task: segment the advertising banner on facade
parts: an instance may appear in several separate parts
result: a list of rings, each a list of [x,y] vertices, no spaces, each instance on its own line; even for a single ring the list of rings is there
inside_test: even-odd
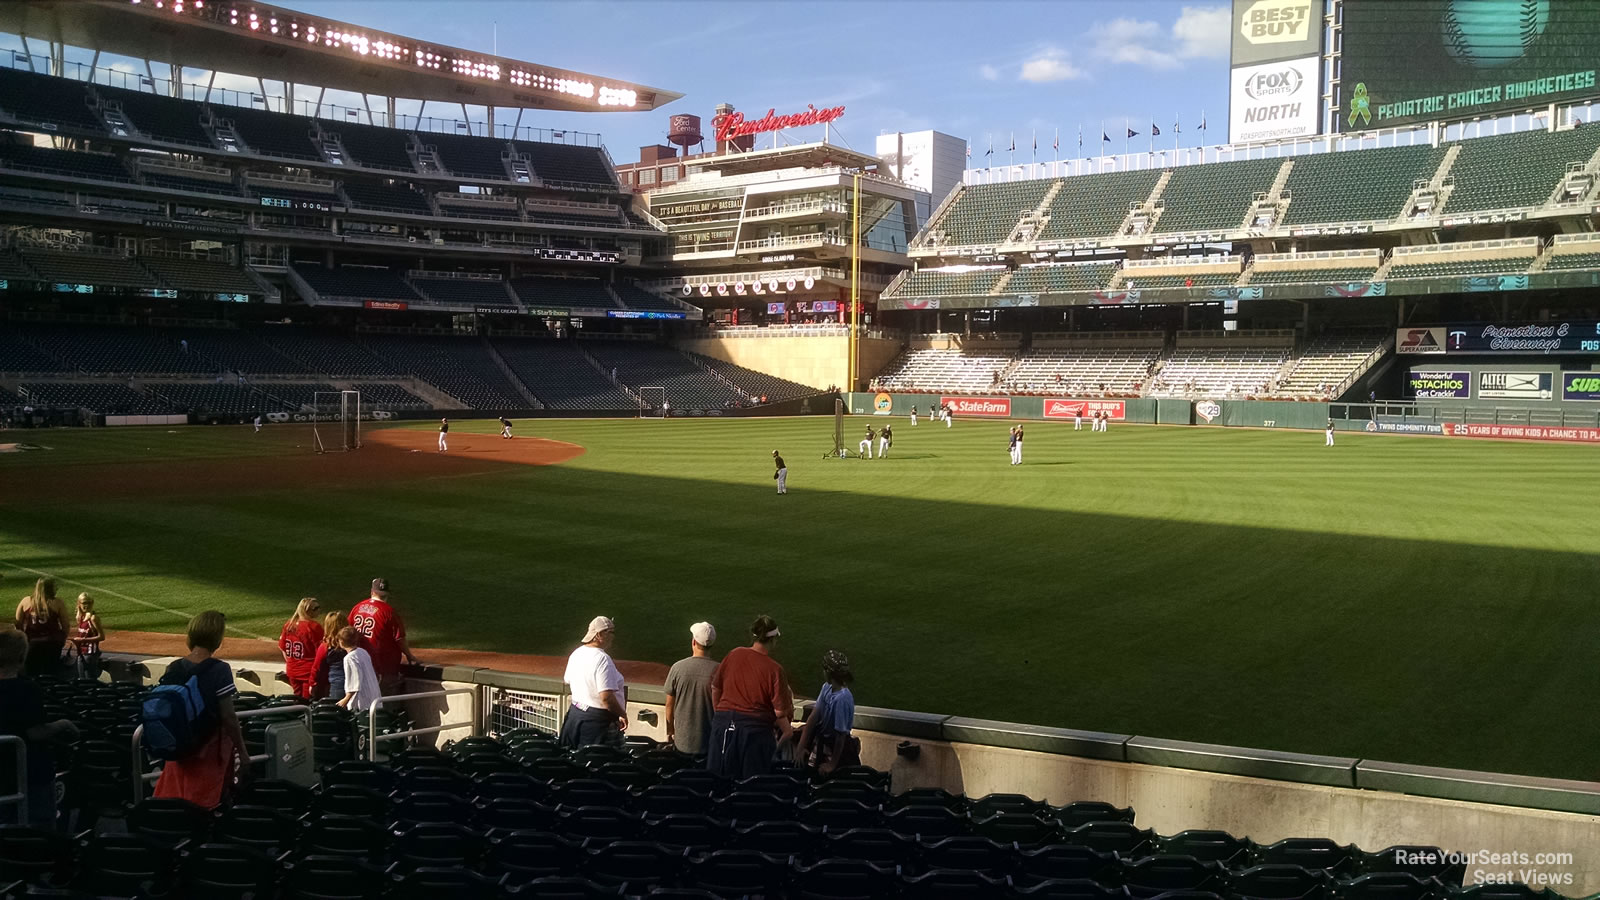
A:
[[[1104,415],[1112,420],[1121,421],[1125,419],[1126,403],[1122,400],[1090,400],[1045,398],[1042,416],[1047,419],[1072,419],[1078,417],[1089,418]]]
[[[1417,399],[1471,399],[1472,373],[1465,371],[1413,371],[1408,375],[1406,390],[1407,396]]]
[[[1430,423],[1393,422],[1368,421],[1363,429],[1370,433],[1415,434],[1440,435],[1444,433],[1442,425]]]
[[[1231,51],[1231,65],[1236,66],[1308,56],[1320,55],[1323,48],[1324,0],[1234,0],[1232,12]]]
[[[1536,426],[1530,425],[1503,425],[1444,423],[1444,433],[1449,436],[1589,443],[1600,443],[1600,428]]]
[[[1563,400],[1588,401],[1600,401],[1600,371],[1590,371],[1586,372],[1568,372],[1562,373],[1562,396]]]
[[[1553,398],[1553,375],[1548,372],[1509,372],[1486,371],[1478,373],[1478,391],[1480,399],[1549,400]]]
[[[1007,417],[1011,416],[1011,401],[1009,397],[984,397],[940,396],[940,406],[953,409],[956,416]]]
[[[1442,354],[1446,352],[1447,329],[1443,327],[1428,327],[1424,328],[1405,328],[1397,329],[1396,338],[1396,353],[1401,354]]]
[[[1322,105],[1320,98],[1320,56],[1302,58],[1233,68],[1231,72],[1229,117],[1229,139],[1231,143],[1274,141],[1316,135],[1320,131]]]

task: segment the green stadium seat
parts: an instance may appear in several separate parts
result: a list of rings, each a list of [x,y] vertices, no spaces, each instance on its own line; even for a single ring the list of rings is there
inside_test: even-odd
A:
[[[1444,149],[1418,145],[1318,154],[1295,158],[1285,186],[1292,198],[1282,221],[1287,226],[1322,223],[1394,219],[1400,215],[1417,179],[1431,178],[1445,155]]]
[[[1456,141],[1461,149],[1449,173],[1455,186],[1445,204],[1444,211],[1452,213],[1539,206],[1544,204],[1562,180],[1570,162],[1586,163],[1600,147],[1600,129],[1586,127],[1557,132],[1533,131]]]
[[[1161,174],[1159,169],[1076,176],[1065,180],[1048,207],[1049,222],[1035,239],[1043,241],[1088,239],[1112,236],[1126,217],[1131,204],[1142,203],[1148,198]]]
[[[1369,282],[1376,271],[1376,264],[1357,267],[1311,268],[1268,270],[1254,270],[1248,284],[1253,285],[1315,283],[1337,284]]]
[[[1175,169],[1161,197],[1164,210],[1156,225],[1155,233],[1226,231],[1238,228],[1251,208],[1255,193],[1269,191],[1282,163],[1283,159],[1273,158],[1186,166]]]
[[[1003,242],[1023,216],[1038,206],[1054,182],[1048,179],[966,186],[940,218],[929,226],[929,231],[943,232],[944,238],[939,245],[991,245]]]
[[[1020,294],[1040,294],[1105,290],[1119,266],[1114,262],[1096,262],[1024,266],[1017,269],[1007,287],[1007,293]]]
[[[1600,268],[1600,251],[1592,252],[1562,253],[1551,256],[1545,265],[1543,271],[1553,271],[1591,269]]]

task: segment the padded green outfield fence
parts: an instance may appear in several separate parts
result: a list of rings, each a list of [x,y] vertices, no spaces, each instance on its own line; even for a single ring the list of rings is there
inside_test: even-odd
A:
[[[995,411],[980,413],[957,413],[957,420],[1005,419],[1070,420],[1068,415],[1046,413],[1052,403],[1082,402],[1123,404],[1124,415],[1119,421],[1142,424],[1204,424],[1229,426],[1322,429],[1329,418],[1329,404],[1325,402],[1271,401],[1191,401],[1187,399],[1058,397],[1014,396],[999,392],[983,395],[902,394],[856,392],[849,395],[849,409],[852,414],[903,417],[909,416],[913,406],[923,415],[943,399],[980,403],[987,401]],[[1220,409],[1208,418],[1206,403],[1215,403]]]

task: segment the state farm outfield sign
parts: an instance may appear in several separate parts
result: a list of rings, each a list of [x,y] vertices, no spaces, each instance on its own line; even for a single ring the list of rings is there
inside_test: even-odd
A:
[[[1070,419],[1080,417],[1090,418],[1104,414],[1113,420],[1125,420],[1126,402],[1119,400],[1087,400],[1065,399],[1045,399],[1043,417],[1047,419]]]
[[[1009,397],[962,397],[940,396],[940,406],[953,409],[956,416],[1003,417],[1009,417],[1011,413],[1011,401]]]

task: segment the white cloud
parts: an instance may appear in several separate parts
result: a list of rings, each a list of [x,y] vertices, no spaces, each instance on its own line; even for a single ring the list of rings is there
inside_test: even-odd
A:
[[[983,64],[979,66],[978,73],[983,80],[993,81],[998,79],[1000,75],[999,71],[995,66],[988,64]]]
[[[1022,64],[1019,77],[1024,81],[1039,83],[1046,83],[1081,78],[1085,73],[1071,63],[1065,51],[1055,47],[1046,47],[1033,57]]]
[[[1088,31],[1094,58],[1117,64],[1126,64],[1161,70],[1177,69],[1188,59],[1225,57],[1229,48],[1230,11],[1224,6],[1195,7],[1186,5],[1168,29],[1154,21],[1120,18],[1098,23]]]

